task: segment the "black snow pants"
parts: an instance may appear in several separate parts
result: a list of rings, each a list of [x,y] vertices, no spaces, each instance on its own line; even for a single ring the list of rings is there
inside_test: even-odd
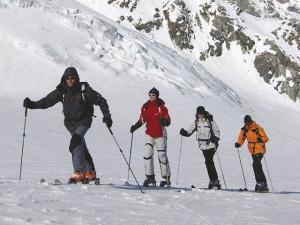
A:
[[[265,182],[266,184],[266,178],[264,173],[262,167],[261,161],[263,157],[263,154],[261,153],[257,153],[259,154],[252,155],[253,161],[253,168],[255,176],[256,182],[258,183]]]
[[[213,158],[216,151],[214,147],[213,149],[203,150],[202,151],[205,158],[205,162],[208,174],[210,181],[213,181],[218,180],[218,176],[214,163]]]

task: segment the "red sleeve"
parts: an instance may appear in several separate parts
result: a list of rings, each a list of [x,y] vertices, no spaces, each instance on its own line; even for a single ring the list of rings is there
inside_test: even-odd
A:
[[[140,117],[138,122],[140,122],[142,124],[146,122],[146,107],[145,109],[144,104],[141,108],[141,112]]]
[[[161,117],[169,122],[171,122],[170,116],[169,115],[168,110],[164,105],[162,106],[161,107]]]

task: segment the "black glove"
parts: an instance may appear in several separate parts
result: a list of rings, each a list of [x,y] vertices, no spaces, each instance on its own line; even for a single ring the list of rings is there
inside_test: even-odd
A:
[[[258,137],[257,140],[258,143],[263,143],[263,141],[261,137]]]
[[[167,120],[163,118],[160,118],[160,125],[163,126],[169,126],[170,124],[171,123]]]
[[[188,132],[184,129],[182,128],[181,127],[180,134],[181,135],[187,137],[189,136]]]
[[[137,126],[136,125],[132,125],[130,129],[130,133],[133,133],[137,128]]]
[[[28,97],[26,97],[23,102],[23,106],[26,108],[32,109],[36,108],[36,106],[35,102],[31,101]]]
[[[105,123],[108,128],[112,128],[111,127],[113,123],[113,122],[110,116],[107,116],[103,118],[103,122]]]
[[[240,144],[236,142],[235,145],[236,148],[238,148],[242,146]]]

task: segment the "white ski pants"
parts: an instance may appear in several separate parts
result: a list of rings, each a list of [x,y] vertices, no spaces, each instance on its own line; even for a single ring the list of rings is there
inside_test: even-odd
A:
[[[167,155],[167,137],[163,137],[153,138],[150,136],[146,134],[146,140],[144,156],[145,175],[154,175],[154,163],[153,159],[154,153],[154,147],[155,147],[158,153],[158,157],[161,171],[161,176],[165,178],[171,176],[169,163]]]

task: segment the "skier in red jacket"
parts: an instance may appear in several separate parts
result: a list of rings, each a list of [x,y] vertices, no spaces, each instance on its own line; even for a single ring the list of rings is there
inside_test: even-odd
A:
[[[139,120],[135,124],[131,126],[130,131],[132,133],[146,122],[146,146],[144,154],[145,166],[145,172],[146,178],[143,184],[146,188],[150,184],[156,187],[156,182],[155,178],[153,157],[154,153],[154,146],[156,147],[158,154],[161,171],[161,174],[164,180],[160,182],[160,186],[171,186],[170,177],[171,176],[169,163],[167,155],[167,133],[165,127],[170,125],[170,117],[167,109],[163,100],[159,98],[159,92],[156,88],[152,88],[149,92],[149,100],[142,106]]]

